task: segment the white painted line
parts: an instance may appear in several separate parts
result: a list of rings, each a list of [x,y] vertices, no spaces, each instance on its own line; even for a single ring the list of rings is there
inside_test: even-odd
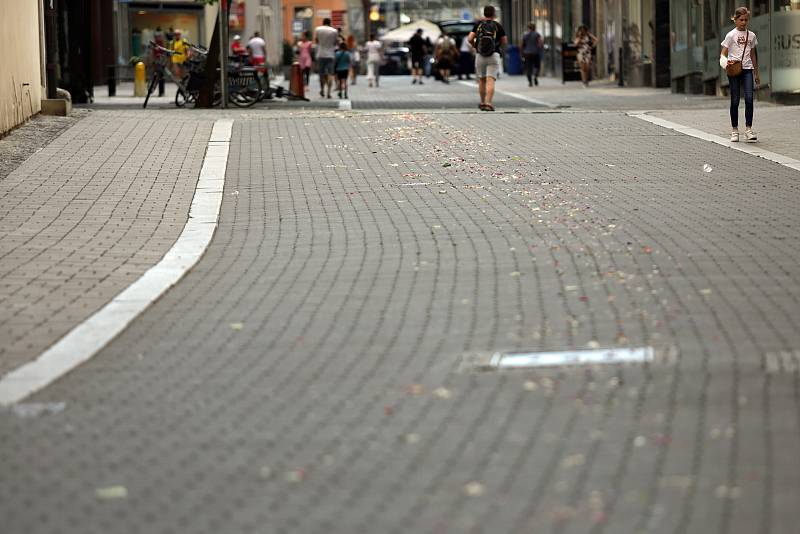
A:
[[[629,112],[628,115],[690,136],[722,145],[735,150],[766,159],[792,169],[800,171],[800,160],[759,148],[757,145],[741,141],[737,143],[732,143],[729,139],[669,121],[659,117],[655,117],[647,114],[649,112]]]
[[[347,99],[345,100],[339,100],[338,107],[339,110],[352,110],[352,104],[351,100]]]
[[[144,310],[185,275],[196,263],[205,252],[215,231],[219,214],[233,120],[222,119],[215,121],[185,227],[176,242],[158,263],[101,309],[71,331],[37,358],[0,378],[0,406],[12,405],[46,386],[92,357],[120,333]]]
[[[496,84],[495,89],[495,94],[501,94],[515,98],[552,109],[558,108],[558,105],[517,93],[507,91],[500,89],[498,89]],[[478,84],[470,81],[458,81],[463,85],[464,85],[478,89]]]
[[[652,362],[656,353],[652,347],[643,347],[628,349],[600,349],[548,352],[520,353],[495,353],[490,360],[490,367],[500,369],[517,369],[588,364],[612,364]]]

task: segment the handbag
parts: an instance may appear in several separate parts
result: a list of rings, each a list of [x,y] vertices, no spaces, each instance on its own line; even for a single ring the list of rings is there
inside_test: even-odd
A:
[[[735,61],[725,66],[725,70],[727,75],[733,77],[741,75],[743,70],[742,64],[745,54],[749,40],[749,30],[746,29],[746,41],[743,49],[741,58],[739,61]]]

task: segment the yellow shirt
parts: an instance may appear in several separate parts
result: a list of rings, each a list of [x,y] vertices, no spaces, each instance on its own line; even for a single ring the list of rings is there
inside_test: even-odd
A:
[[[187,48],[188,48],[186,40],[180,39],[173,41],[172,46],[172,50],[175,52],[172,56],[172,62],[177,64],[181,64],[185,62],[187,55]]]

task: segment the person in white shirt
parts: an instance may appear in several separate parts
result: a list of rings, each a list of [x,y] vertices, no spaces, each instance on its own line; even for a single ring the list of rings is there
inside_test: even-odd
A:
[[[324,18],[322,26],[316,27],[314,35],[314,41],[317,46],[316,56],[317,58],[317,65],[320,78],[320,96],[325,97],[327,92],[327,98],[331,99],[331,90],[334,74],[334,59],[339,40],[339,34],[337,30],[332,27],[330,18]]]
[[[464,75],[467,80],[471,80],[470,75],[473,71],[474,65],[473,49],[470,45],[466,35],[462,39],[459,51],[458,78],[460,81]]]
[[[731,66],[738,67],[737,63],[741,64],[740,72],[735,75],[728,74],[730,98],[730,117],[732,129],[730,142],[739,142],[738,119],[738,111],[741,93],[744,92],[745,104],[745,137],[747,142],[753,142],[757,140],[757,136],[752,128],[754,109],[753,103],[754,81],[757,88],[760,84],[760,75],[757,60],[757,56],[754,51],[758,43],[755,33],[747,29],[750,15],[749,9],[745,7],[739,7],[735,12],[731,20],[735,23],[736,27],[727,34],[722,42],[720,65],[728,70]]]
[[[376,39],[375,34],[370,34],[370,40],[366,43],[367,59],[367,76],[369,87],[373,87],[373,82],[376,88],[379,86],[379,70],[383,57],[382,43]]]
[[[247,48],[249,52],[251,65],[258,68],[263,71],[263,66],[265,65],[266,57],[266,45],[265,40],[261,37],[259,32],[254,32],[253,37],[247,42]]]

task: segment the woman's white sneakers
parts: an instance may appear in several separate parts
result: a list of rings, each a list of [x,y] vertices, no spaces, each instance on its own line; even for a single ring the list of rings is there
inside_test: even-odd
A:
[[[751,128],[747,128],[744,134],[746,142],[752,142],[757,141],[757,136],[755,132]],[[730,140],[732,142],[739,142],[740,136],[738,129],[734,129],[731,133]]]

